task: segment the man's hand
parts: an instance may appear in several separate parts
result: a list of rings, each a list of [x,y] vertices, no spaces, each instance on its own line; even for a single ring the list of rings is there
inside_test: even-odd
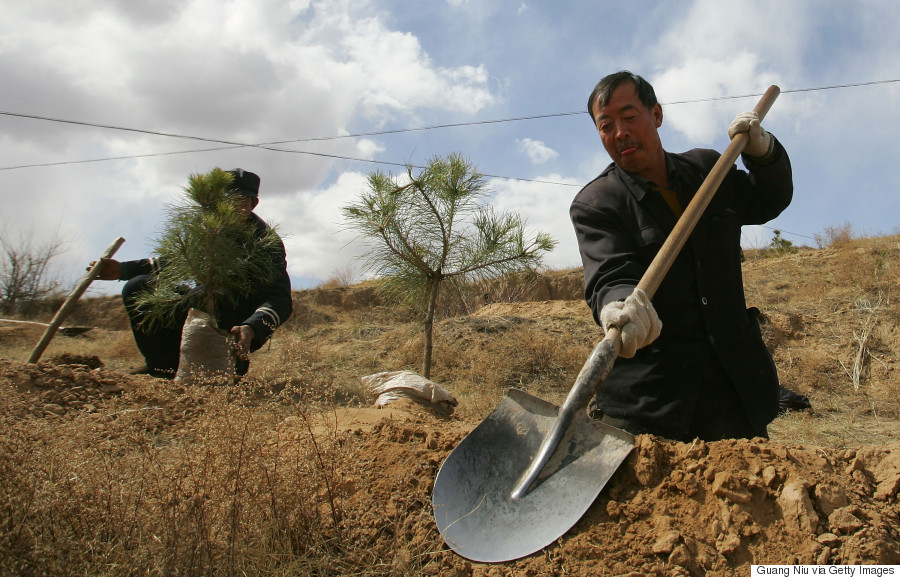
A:
[[[99,271],[98,278],[102,280],[119,280],[121,272],[121,264],[119,261],[109,258],[100,258],[101,265]],[[88,272],[92,269],[97,262],[98,261],[92,261],[86,269]]]
[[[731,123],[728,129],[728,133],[729,139],[733,139],[737,133],[747,132],[749,136],[748,142],[743,152],[749,156],[758,158],[767,156],[774,147],[774,137],[762,128],[757,114],[753,111],[749,111],[738,114]]]
[[[645,292],[636,288],[624,301],[617,301],[609,303],[602,308],[600,318],[604,331],[608,332],[610,327],[619,328],[622,344],[620,355],[625,358],[632,358],[637,350],[653,342],[661,332],[662,324],[657,314]]]
[[[233,327],[230,332],[236,340],[235,347],[238,358],[245,360],[249,359],[250,346],[255,335],[255,331],[248,325],[240,325]]]

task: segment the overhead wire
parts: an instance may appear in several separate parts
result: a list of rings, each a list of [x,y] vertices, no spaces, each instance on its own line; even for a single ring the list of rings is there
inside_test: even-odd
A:
[[[277,145],[379,136],[442,129],[526,121],[580,115],[586,111],[576,111],[432,125],[319,137],[313,137],[258,143],[244,143],[214,138],[142,129],[7,111],[0,111],[0,116],[6,116],[129,132],[150,135],[222,144],[227,145],[220,147],[87,159],[41,163],[0,167],[0,171],[89,163],[208,152],[241,148],[256,148],[276,152],[307,155],[333,159],[401,167],[424,168],[413,164],[360,158],[326,153],[282,148]],[[781,90],[781,94],[809,92],[897,83],[900,79],[880,80],[815,87]],[[667,106],[748,98],[761,96],[762,92],[742,95],[731,95],[691,99],[662,103]],[[499,175],[483,174],[487,177],[544,184],[575,187],[581,184],[539,180]],[[789,234],[807,238],[812,238],[802,234],[782,231]]]
[[[188,135],[104,124],[5,111],[0,111],[1,115],[115,130],[133,132],[150,135],[202,141],[229,145],[234,148],[249,147],[265,148],[277,145],[306,142],[316,142],[352,138],[387,135],[441,129],[484,125],[553,118],[586,114],[584,110],[505,118],[442,124],[346,134],[293,139],[252,144],[192,135]],[[781,94],[820,91],[900,82],[900,78],[874,81],[795,89],[781,90]],[[694,103],[741,99],[761,96],[762,92],[740,95],[731,95],[690,99],[661,103],[667,106]],[[159,153],[159,155],[198,152],[194,150]],[[132,157],[113,157],[110,159],[133,158],[143,157],[147,155],[136,155]],[[309,151],[288,151],[309,154],[317,154]],[[94,162],[100,160],[89,160],[69,162]],[[200,149],[199,152],[223,149]],[[385,162],[392,165],[406,165],[401,163]],[[0,167],[1,171],[17,167]],[[284,152],[283,148],[274,151]],[[367,161],[366,159],[349,159]]]
[[[244,143],[214,138],[126,127],[6,111],[0,111],[0,115],[114,130],[125,131],[157,136],[201,141],[228,145],[223,147],[164,152],[101,158],[1,167],[0,170],[5,170],[118,160],[215,151],[250,147],[279,152],[310,155],[343,160],[408,167],[408,163],[374,160],[316,152],[277,148],[278,145],[307,142],[317,142],[341,139],[388,135],[420,131],[494,124],[581,115],[587,113],[583,111],[564,112],[486,120],[413,127],[319,137],[313,137],[258,143]],[[782,94],[820,91],[900,82],[900,78],[816,87],[782,90]],[[731,95],[691,99],[662,103],[667,106],[683,104],[748,98],[761,96],[762,92],[742,95]],[[498,178],[528,181],[528,179],[504,176]],[[568,186],[575,186],[570,183],[553,183]]]
[[[220,147],[151,153],[69,161],[60,161],[0,167],[0,171],[27,168],[34,168],[109,161],[216,151],[243,148],[257,148],[277,152],[299,154],[351,161],[394,166],[419,168],[423,167],[406,163],[369,159],[317,152],[280,148],[275,145],[305,142],[333,140],[341,138],[353,138],[446,128],[518,121],[572,115],[578,113],[561,113],[533,116],[428,126],[422,127],[324,137],[316,137],[259,143],[242,143],[203,137],[100,124],[4,111],[0,111],[0,115],[25,118],[108,129],[125,131],[158,136],[213,142],[228,145]],[[484,174],[490,177],[566,186],[577,186],[571,183],[563,183],[496,175]]]

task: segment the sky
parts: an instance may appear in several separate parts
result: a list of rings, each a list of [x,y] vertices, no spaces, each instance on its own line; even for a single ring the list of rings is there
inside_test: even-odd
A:
[[[900,115],[900,16],[895,0],[690,0],[609,2],[593,0],[320,0],[0,0],[0,232],[10,244],[40,247],[54,242],[64,249],[51,266],[62,287],[76,286],[86,267],[120,236],[126,240],[115,256],[122,261],[150,256],[169,207],[181,200],[189,174],[239,167],[261,175],[259,215],[282,232],[294,289],[313,288],[332,278],[361,280],[363,245],[342,219],[340,208],[357,200],[371,171],[403,173],[405,163],[420,167],[435,157],[460,152],[486,176],[492,206],[526,217],[529,232],[549,232],[559,243],[544,261],[553,270],[582,265],[567,210],[577,191],[611,163],[585,109],[588,95],[603,75],[627,68],[652,82],[665,113],[660,135],[667,151],[727,147],[727,125],[736,114],[751,109],[770,84],[783,90],[763,123],[786,147],[794,169],[795,200],[779,217],[762,227],[744,227],[743,246],[766,247],[776,231],[796,245],[816,246],[827,230],[849,226],[857,236],[900,232],[900,178],[896,140]],[[95,281],[87,294],[117,293],[121,283]]]

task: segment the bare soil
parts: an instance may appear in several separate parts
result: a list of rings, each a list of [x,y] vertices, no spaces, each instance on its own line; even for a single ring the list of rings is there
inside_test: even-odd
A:
[[[900,307],[896,304],[900,241],[894,236],[817,250],[808,249],[777,258],[749,258],[745,264],[748,304],[760,307],[765,318],[764,331],[784,384],[811,399],[813,410],[783,414],[770,426],[771,439],[679,443],[651,436],[638,436],[636,447],[580,521],[552,545],[523,559],[495,565],[472,563],[449,550],[436,531],[429,498],[437,470],[453,448],[485,417],[501,390],[475,408],[466,406],[475,393],[439,370],[436,379],[460,397],[460,408],[449,418],[415,402],[400,400],[380,409],[353,402],[322,413],[312,434],[332,438],[343,448],[338,471],[342,529],[390,568],[383,573],[474,576],[747,575],[751,564],[900,564],[900,439],[898,391],[900,387]],[[4,355],[0,360],[0,385],[7,400],[0,410],[17,412],[21,418],[91,422],[101,436],[114,398],[116,411],[154,409],[153,433],[174,435],[204,410],[201,401],[168,391],[170,384],[142,375],[126,375],[124,361],[104,358],[104,351],[66,352],[75,341],[57,337],[46,359],[34,366]],[[588,342],[599,337],[586,306],[577,298],[578,282],[556,279],[557,298],[516,303],[487,303],[466,316],[441,320],[435,343],[461,343],[490,352],[491,340],[524,327],[549,335],[567,334]],[[375,358],[403,348],[394,332],[387,345],[371,340],[397,329],[374,320],[377,297],[367,288],[355,298],[350,288],[296,293],[297,314],[291,327],[310,347],[368,351]],[[113,300],[101,299],[93,311],[85,303],[79,320],[91,319],[109,343],[129,336]],[[0,352],[21,350],[41,332],[23,326],[0,327]],[[288,440],[303,433],[304,423],[287,415],[270,434]],[[567,388],[528,381],[525,385],[559,403]],[[354,372],[400,369],[374,364]],[[261,358],[277,359],[277,351],[260,352]],[[359,311],[368,311],[371,321],[362,324]],[[580,270],[556,277],[578,277]]]

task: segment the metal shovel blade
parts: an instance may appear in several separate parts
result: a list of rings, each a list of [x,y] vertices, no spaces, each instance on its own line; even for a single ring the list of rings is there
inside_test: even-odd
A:
[[[67,327],[60,326],[57,330],[62,336],[78,336],[93,329],[96,327],[78,326],[65,326]],[[48,323],[32,321],[0,319],[0,322],[23,324],[25,324],[46,327],[52,326]]]
[[[538,452],[544,439],[556,421],[559,409],[555,405],[516,389],[511,389],[500,405],[453,450],[441,467],[436,478],[432,498],[436,523],[445,542],[459,555],[477,562],[503,562],[526,556],[547,546],[571,528],[587,510],[634,445],[634,437],[628,433],[591,419],[582,411],[575,415],[559,445],[529,491],[519,499],[511,499],[511,494]]]
[[[60,327],[58,330],[61,335],[70,337],[79,336],[91,330],[96,327],[78,326],[71,326],[69,327]]]

